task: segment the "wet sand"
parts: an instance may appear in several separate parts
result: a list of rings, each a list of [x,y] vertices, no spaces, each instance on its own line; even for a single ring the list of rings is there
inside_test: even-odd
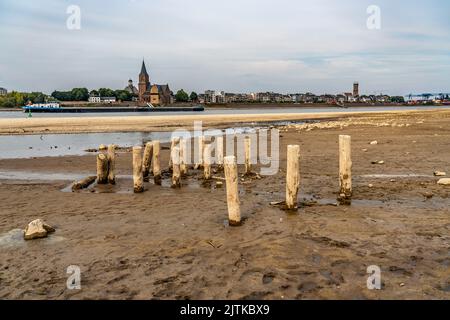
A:
[[[439,170],[450,172],[450,112],[416,112],[373,115],[323,124],[323,128],[293,126],[282,128],[280,172],[274,176],[240,182],[242,210],[245,221],[242,227],[228,228],[224,223],[227,217],[225,189],[201,186],[198,180],[202,173],[193,171],[181,190],[172,190],[166,185],[159,187],[149,184],[145,193],[137,195],[131,194],[131,154],[125,151],[118,154],[118,173],[122,176],[116,188],[100,188],[74,193],[60,191],[70,185],[70,181],[50,180],[0,180],[0,299],[19,299],[450,299],[450,188],[437,185],[433,172]],[[0,171],[14,171],[90,175],[95,172],[95,154],[85,156],[0,160]],[[269,203],[284,200],[286,155],[287,144],[301,144],[301,199],[309,205],[290,215]],[[352,206],[334,206],[338,188],[338,138],[339,134],[351,134],[353,153],[354,194]],[[25,243],[5,236],[11,230],[22,228],[38,217],[56,227],[56,233],[45,239]],[[80,265],[82,291],[73,291],[66,289],[66,268],[71,265]],[[368,291],[366,268],[371,265],[381,266],[383,290]],[[162,163],[167,168],[169,150],[163,150]],[[146,128],[155,124],[137,123],[136,128]],[[57,131],[59,119],[55,119],[50,129]],[[385,160],[385,165],[371,165],[374,160]],[[371,140],[378,140],[378,145],[368,145]],[[40,130],[46,126],[38,126],[29,128]]]

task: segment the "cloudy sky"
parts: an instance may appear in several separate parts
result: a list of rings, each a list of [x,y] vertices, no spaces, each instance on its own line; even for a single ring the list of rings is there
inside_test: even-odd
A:
[[[152,82],[163,84],[168,83],[174,91],[180,88],[202,92],[206,89],[224,90],[230,92],[249,92],[260,91],[334,93],[350,91],[353,81],[359,81],[363,94],[383,93],[404,95],[413,92],[450,92],[450,1],[446,0],[339,0],[155,0],[114,0],[104,1],[82,0],[0,0],[0,86],[12,90],[50,92],[78,87],[98,88],[102,87],[123,88],[131,77],[136,83],[142,59],[145,59]],[[367,7],[375,4],[381,8],[381,30],[367,29]],[[69,5],[77,5],[81,10],[81,30],[69,30],[66,23],[69,16],[66,12]]]

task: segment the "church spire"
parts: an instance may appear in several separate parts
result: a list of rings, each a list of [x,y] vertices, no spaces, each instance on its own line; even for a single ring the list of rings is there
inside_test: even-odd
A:
[[[140,75],[143,75],[148,76],[148,74],[146,68],[144,59],[143,58],[142,65]]]

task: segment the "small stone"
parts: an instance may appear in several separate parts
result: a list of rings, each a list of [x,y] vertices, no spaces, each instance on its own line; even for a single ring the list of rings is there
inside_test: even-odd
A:
[[[369,143],[371,144],[369,145],[378,145],[378,141],[373,141]]]
[[[440,179],[438,182],[439,185],[450,185],[450,179],[448,178],[442,178],[444,179]]]
[[[446,172],[439,171],[435,171],[434,173],[434,177],[435,176],[437,177],[446,176]]]
[[[369,150],[367,149],[362,149],[363,152],[367,152]]]
[[[432,199],[434,196],[434,194],[430,192],[425,192],[427,193],[423,194],[425,198],[430,199]]]
[[[404,283],[400,283],[400,287],[404,287],[406,285]]]
[[[369,184],[368,186],[369,188],[373,188],[375,186],[373,184]]]
[[[30,240],[47,237],[48,233],[56,232],[54,228],[47,224],[42,220],[40,218],[29,223],[27,227],[24,232],[24,239],[26,240]]]

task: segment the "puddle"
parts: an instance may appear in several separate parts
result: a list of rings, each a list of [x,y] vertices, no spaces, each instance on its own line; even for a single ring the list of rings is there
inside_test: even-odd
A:
[[[405,178],[403,179],[414,178],[434,178],[434,176],[432,175],[411,174],[373,174],[371,175],[363,175],[359,176],[362,178],[375,179],[400,179]]]
[[[22,246],[25,246],[30,243],[40,242],[44,244],[51,244],[59,242],[66,240],[62,237],[53,235],[50,235],[46,238],[39,239],[27,241],[24,240],[23,235],[24,230],[20,229],[14,229],[6,233],[0,235],[0,247],[6,248]]]
[[[31,181],[74,181],[82,179],[86,177],[86,174],[70,173],[51,173],[41,172],[19,171],[0,171],[0,180],[8,180]]]

